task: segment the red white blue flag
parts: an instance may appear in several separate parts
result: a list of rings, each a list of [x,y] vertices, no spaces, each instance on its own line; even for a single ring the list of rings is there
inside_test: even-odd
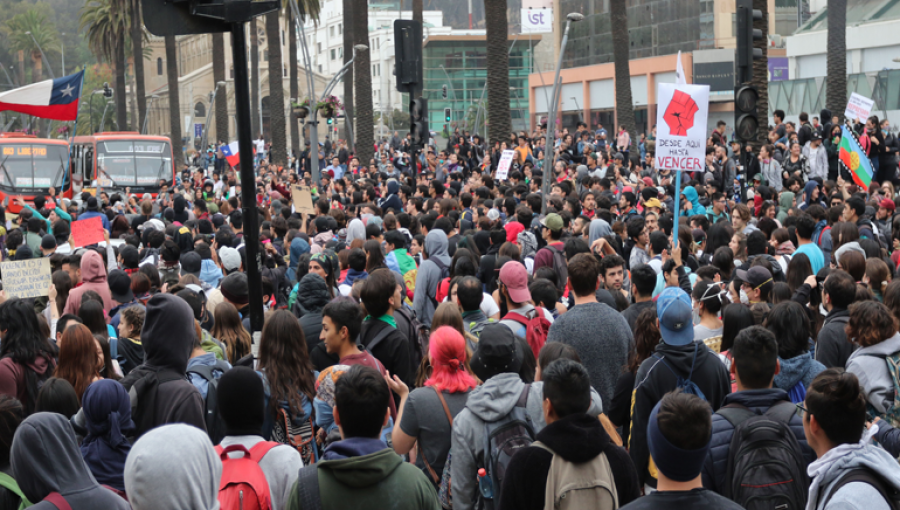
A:
[[[77,117],[79,100],[81,96],[84,70],[75,74],[32,84],[5,92],[0,93],[0,111],[13,111],[37,117],[62,121],[74,121]]]
[[[221,147],[220,149],[223,155],[229,164],[233,167],[237,166],[240,162],[239,151],[239,141],[235,141]],[[256,153],[255,146],[253,149],[254,156]]]

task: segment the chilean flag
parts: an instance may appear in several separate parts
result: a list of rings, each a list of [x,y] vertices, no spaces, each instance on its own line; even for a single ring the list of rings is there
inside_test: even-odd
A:
[[[226,159],[229,164],[233,167],[237,166],[240,162],[239,153],[239,141],[234,141],[226,146],[222,146],[220,150]],[[255,147],[253,152],[255,155]]]
[[[83,81],[83,70],[75,74],[56,79],[48,80],[0,93],[0,111],[13,111],[41,118],[63,121],[72,121],[76,120]]]

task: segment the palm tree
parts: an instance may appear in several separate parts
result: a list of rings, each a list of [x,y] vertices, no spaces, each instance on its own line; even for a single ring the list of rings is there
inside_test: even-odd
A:
[[[618,133],[618,127],[623,125],[630,135],[632,143],[630,153],[635,155],[637,135],[630,78],[629,53],[629,37],[628,33],[626,5],[624,1],[612,1],[610,5],[610,17],[613,45],[613,54],[615,69],[616,111],[616,125],[613,132]],[[552,118],[551,123],[556,121]]]
[[[33,63],[32,72],[32,82],[42,81],[42,59],[41,48],[46,52],[57,51],[60,45],[58,33],[52,22],[47,21],[46,16],[35,9],[30,9],[25,12],[12,17],[7,22],[5,28],[11,48],[20,52],[20,81],[24,86],[24,54],[29,53]]]
[[[135,88],[132,95],[136,97],[137,107],[137,117],[132,119],[135,124],[134,129],[139,131],[142,127],[147,114],[147,109],[146,94],[144,80],[144,48],[143,44],[144,32],[142,22],[140,0],[129,0],[130,22],[130,35],[132,47],[133,61],[133,71],[135,83]]]
[[[343,93],[344,111],[345,119],[350,121],[344,123],[344,137],[349,143],[350,137],[350,123],[353,122],[355,110],[354,105],[354,66],[350,66],[347,71],[343,79]],[[353,22],[354,10],[354,4],[353,0],[343,0],[344,25],[343,26],[343,50],[344,64],[352,58],[353,46],[355,44],[353,30],[349,30],[349,25]],[[351,153],[355,149],[351,146]]]
[[[287,166],[286,145],[286,126],[283,81],[283,67],[282,63],[279,9],[265,15],[265,23],[268,45],[268,64],[270,125],[271,147],[269,157],[270,162],[278,165]]]
[[[254,139],[262,132],[259,120],[260,116],[259,110],[260,106],[259,85],[260,81],[259,70],[259,60],[258,29],[255,17],[249,22],[250,32],[250,66],[251,74],[250,78],[251,98],[251,129]]]
[[[354,140],[355,144],[355,153],[362,164],[366,165],[373,156],[374,148],[373,110],[370,49],[357,52],[354,64],[355,103],[357,110],[354,124],[356,136]],[[356,45],[370,45],[368,38],[368,9],[356,7],[352,15],[352,25]]]
[[[492,143],[507,140],[512,129],[511,124],[509,90],[509,54],[507,8],[507,0],[493,0],[485,2],[485,19],[487,38],[486,48],[488,72],[488,117],[490,125],[490,138]]]
[[[847,0],[829,0],[827,7],[827,21],[828,25],[827,40],[827,50],[828,54],[827,67],[828,75],[826,79],[826,106],[831,112],[833,116],[837,116],[843,122],[843,114],[847,101],[847,88],[846,55],[846,22]],[[821,119],[823,123],[831,120]]]
[[[217,138],[227,143],[229,142],[229,130],[227,100],[227,89],[216,91],[215,106],[215,111],[216,133]],[[214,80],[216,84],[226,81],[224,33],[220,32],[212,34],[213,66]]]
[[[127,129],[127,107],[125,89],[125,73],[126,61],[125,57],[126,35],[129,30],[128,10],[124,0],[91,0],[82,7],[80,18],[81,29],[85,31],[89,46],[92,52],[98,59],[112,63],[115,70],[115,89],[116,119],[120,130]]]
[[[165,36],[164,40],[165,42],[166,66],[168,88],[170,121],[170,137],[175,161],[179,163],[184,161],[182,143],[180,102],[178,80],[178,60],[175,36]]]
[[[421,23],[423,22],[423,0],[412,0],[412,4],[413,20],[417,21]]]
[[[763,57],[759,59],[754,59],[752,66],[752,84],[756,89],[758,93],[757,111],[765,115],[764,119],[768,119],[768,72],[767,59],[768,9],[767,0],[753,0],[753,8],[762,11],[762,19],[753,21],[753,29],[759,29],[763,35],[762,39],[753,43],[754,49],[761,49]],[[757,152],[762,144],[766,143],[768,132],[768,122],[764,120],[759,123],[757,135],[757,139],[750,142],[751,147]]]
[[[288,44],[289,64],[288,69],[290,86],[290,97],[300,103],[299,90],[298,62],[297,45],[297,33],[294,24],[294,19],[293,12],[290,6],[286,6],[286,27],[288,34]],[[298,120],[292,111],[289,112],[290,126],[290,144],[292,153],[299,156],[300,150],[300,134],[298,128]]]

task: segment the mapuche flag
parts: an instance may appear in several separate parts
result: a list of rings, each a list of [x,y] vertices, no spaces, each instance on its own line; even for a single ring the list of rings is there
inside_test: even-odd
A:
[[[867,189],[874,178],[874,172],[870,160],[866,155],[855,135],[845,126],[841,126],[841,140],[838,146],[838,159],[840,163],[845,169],[849,171],[855,183],[862,188]]]
[[[47,80],[4,92],[0,94],[0,111],[13,111],[41,118],[63,121],[72,121],[76,120],[81,93],[84,70],[75,74],[55,79]]]

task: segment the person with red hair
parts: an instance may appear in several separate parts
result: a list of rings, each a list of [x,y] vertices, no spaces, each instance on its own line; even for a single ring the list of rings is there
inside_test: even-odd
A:
[[[429,358],[432,369],[431,375],[424,383],[423,387],[410,391],[400,378],[387,374],[385,378],[391,390],[401,397],[396,422],[400,425],[394,427],[392,434],[393,449],[399,455],[407,454],[417,442],[416,464],[435,485],[439,486],[444,467],[451,445],[452,420],[465,407],[469,392],[478,385],[466,361],[466,343],[459,331],[449,326],[441,326],[431,333],[429,344]]]
[[[67,380],[74,388],[79,401],[90,384],[103,378],[99,371],[103,364],[103,354],[99,345],[88,328],[82,324],[74,324],[65,330],[61,339],[60,348],[59,363],[55,372],[55,377]]]

